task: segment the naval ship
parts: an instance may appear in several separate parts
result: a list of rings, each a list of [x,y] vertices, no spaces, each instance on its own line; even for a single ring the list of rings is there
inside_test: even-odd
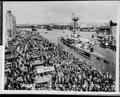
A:
[[[116,64],[116,53],[115,49],[112,49],[111,49],[109,45],[111,43],[109,43],[111,38],[110,38],[111,36],[114,40],[115,38],[112,37],[115,35],[108,34],[110,35],[103,35],[106,37],[109,37],[109,39],[108,41],[104,41],[104,43],[101,39],[100,41],[99,35],[100,36],[99,34],[95,35],[92,35],[91,39],[87,39],[83,37],[82,38],[80,34],[79,33],[78,31],[76,35],[76,33],[72,34],[71,35],[70,37],[66,36],[68,37],[60,37],[58,40],[60,45],[61,44],[62,44],[70,48],[71,49],[72,49],[76,52],[81,56],[82,56],[83,60],[86,60],[89,64],[103,73],[107,73],[105,72],[111,73],[111,74],[115,80],[115,72],[116,68],[115,70]],[[103,42],[105,47],[103,47],[101,45]],[[104,39],[108,40],[106,38]],[[115,48],[115,46],[113,47]]]

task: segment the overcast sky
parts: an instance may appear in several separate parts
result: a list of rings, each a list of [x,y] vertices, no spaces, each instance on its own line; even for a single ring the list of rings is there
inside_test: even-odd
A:
[[[60,1],[44,2],[40,1],[42,2],[5,2],[3,3],[4,9],[3,7],[4,13],[4,14],[8,11],[6,10],[11,10],[12,12],[16,17],[17,22],[18,24],[29,23],[35,24],[40,23],[38,24],[47,23],[70,23],[71,21],[72,13],[75,13],[75,15],[80,17],[80,21],[78,22],[88,23],[99,22],[97,23],[107,22],[111,20],[116,21],[117,13],[117,6],[118,2],[116,1]]]

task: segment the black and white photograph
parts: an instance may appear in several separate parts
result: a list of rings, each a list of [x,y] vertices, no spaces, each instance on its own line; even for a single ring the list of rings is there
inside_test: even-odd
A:
[[[37,1],[21,2],[23,1],[15,2],[16,1],[9,2],[5,1],[7,2],[3,2],[4,34],[4,42],[5,46],[4,51],[4,90],[31,90],[60,91],[86,92],[116,92],[116,52],[117,44],[116,46],[117,38],[117,23],[118,1],[56,1],[41,1]]]

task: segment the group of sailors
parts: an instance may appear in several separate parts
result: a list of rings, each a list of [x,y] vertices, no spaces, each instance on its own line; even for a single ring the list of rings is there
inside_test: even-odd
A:
[[[64,50],[59,44],[57,45],[44,38],[38,33],[31,34],[33,32],[26,34],[27,36],[16,38],[17,44],[15,45],[14,50],[16,57],[12,63],[9,69],[10,70],[6,72],[6,80],[5,89],[10,90],[28,90],[35,89],[36,87],[35,82],[35,78],[36,74],[32,71],[34,71],[33,64],[35,60],[35,57],[33,56],[37,56],[38,57],[40,61],[44,62],[44,64],[42,65],[48,66],[50,65],[54,67],[56,69],[50,73],[51,77],[51,83],[44,85],[41,84],[45,84],[43,83],[39,83],[44,87],[38,87],[41,89],[49,90],[68,91],[115,91],[115,82],[112,77],[111,74],[107,73],[102,74],[99,70],[97,70],[94,68],[89,64],[75,57],[71,53]]]

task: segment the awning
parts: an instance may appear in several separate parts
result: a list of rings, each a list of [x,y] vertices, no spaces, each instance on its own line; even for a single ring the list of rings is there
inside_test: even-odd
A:
[[[37,84],[42,83],[49,82],[51,80],[51,76],[46,76],[42,77],[38,77],[40,78],[36,79],[35,83],[36,82]]]
[[[90,42],[89,39],[84,38],[80,38],[80,41],[86,42]]]
[[[37,73],[42,73],[46,72],[53,71],[55,70],[53,66],[48,66],[50,67],[45,67],[37,68]]]
[[[43,64],[43,61],[37,60],[35,60],[33,64],[34,65],[38,65]]]

